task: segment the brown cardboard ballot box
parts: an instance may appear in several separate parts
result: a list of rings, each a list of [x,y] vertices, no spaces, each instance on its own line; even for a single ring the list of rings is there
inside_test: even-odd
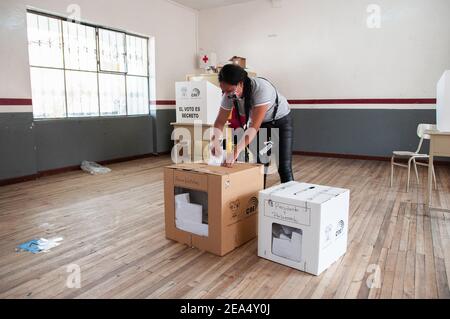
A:
[[[195,164],[179,164],[166,167],[164,173],[165,223],[166,237],[184,244],[218,255],[223,256],[257,236],[258,193],[263,189],[263,166],[258,164],[237,163],[231,168],[204,165],[196,162]]]

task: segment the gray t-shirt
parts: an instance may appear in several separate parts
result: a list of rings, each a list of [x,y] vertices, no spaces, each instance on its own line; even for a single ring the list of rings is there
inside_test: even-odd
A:
[[[268,81],[264,79],[260,78],[251,78],[252,87],[250,118],[251,123],[251,115],[253,107],[263,106],[268,104],[269,108],[264,118],[263,123],[269,122],[273,120],[273,115],[275,108],[277,92],[275,87]],[[282,118],[290,113],[290,108],[287,99],[278,92],[279,106],[275,120],[277,120]],[[231,110],[234,105],[233,100],[229,98],[227,94],[223,94],[221,106],[227,110]],[[244,99],[238,99],[239,105],[239,112],[243,117],[245,114]]]

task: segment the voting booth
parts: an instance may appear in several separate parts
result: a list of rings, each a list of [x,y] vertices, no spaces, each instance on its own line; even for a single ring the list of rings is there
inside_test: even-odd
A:
[[[221,105],[222,93],[219,87],[205,80],[206,81],[190,82],[176,82],[176,119],[177,123],[187,123],[192,124],[196,121],[211,125],[215,122]]]

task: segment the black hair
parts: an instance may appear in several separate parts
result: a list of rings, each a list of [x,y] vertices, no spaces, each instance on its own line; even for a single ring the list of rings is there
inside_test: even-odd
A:
[[[221,70],[219,74],[219,82],[223,82],[232,85],[237,85],[241,82],[244,82],[248,76],[248,74],[243,68],[238,65],[234,64],[226,64]]]
[[[219,82],[223,82],[232,85],[237,85],[241,82],[243,82],[243,96],[247,121],[248,121],[250,112],[251,104],[252,84],[247,72],[243,68],[238,65],[234,64],[226,64],[221,70],[219,74]]]

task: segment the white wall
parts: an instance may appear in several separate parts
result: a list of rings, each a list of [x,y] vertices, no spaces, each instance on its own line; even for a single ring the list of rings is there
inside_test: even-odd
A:
[[[60,15],[67,16],[71,13],[67,11],[69,4],[76,3],[81,7],[81,20],[97,24],[155,37],[156,45],[156,96],[157,100],[174,99],[174,81],[185,79],[185,74],[191,73],[195,67],[196,58],[197,12],[177,5],[165,0],[50,0],[0,0],[0,98],[24,98],[31,99],[26,24],[26,6],[30,6]]]
[[[436,96],[436,83],[445,69],[450,69],[450,0],[282,0],[282,8],[272,8],[270,0],[259,0],[248,3],[201,11],[199,17],[199,48],[217,52],[220,62],[234,55],[247,56],[249,66],[259,74],[267,77],[274,81],[289,99],[357,98],[432,98]],[[366,23],[368,15],[367,6],[373,3],[380,4],[382,11],[381,29],[369,29]]]

